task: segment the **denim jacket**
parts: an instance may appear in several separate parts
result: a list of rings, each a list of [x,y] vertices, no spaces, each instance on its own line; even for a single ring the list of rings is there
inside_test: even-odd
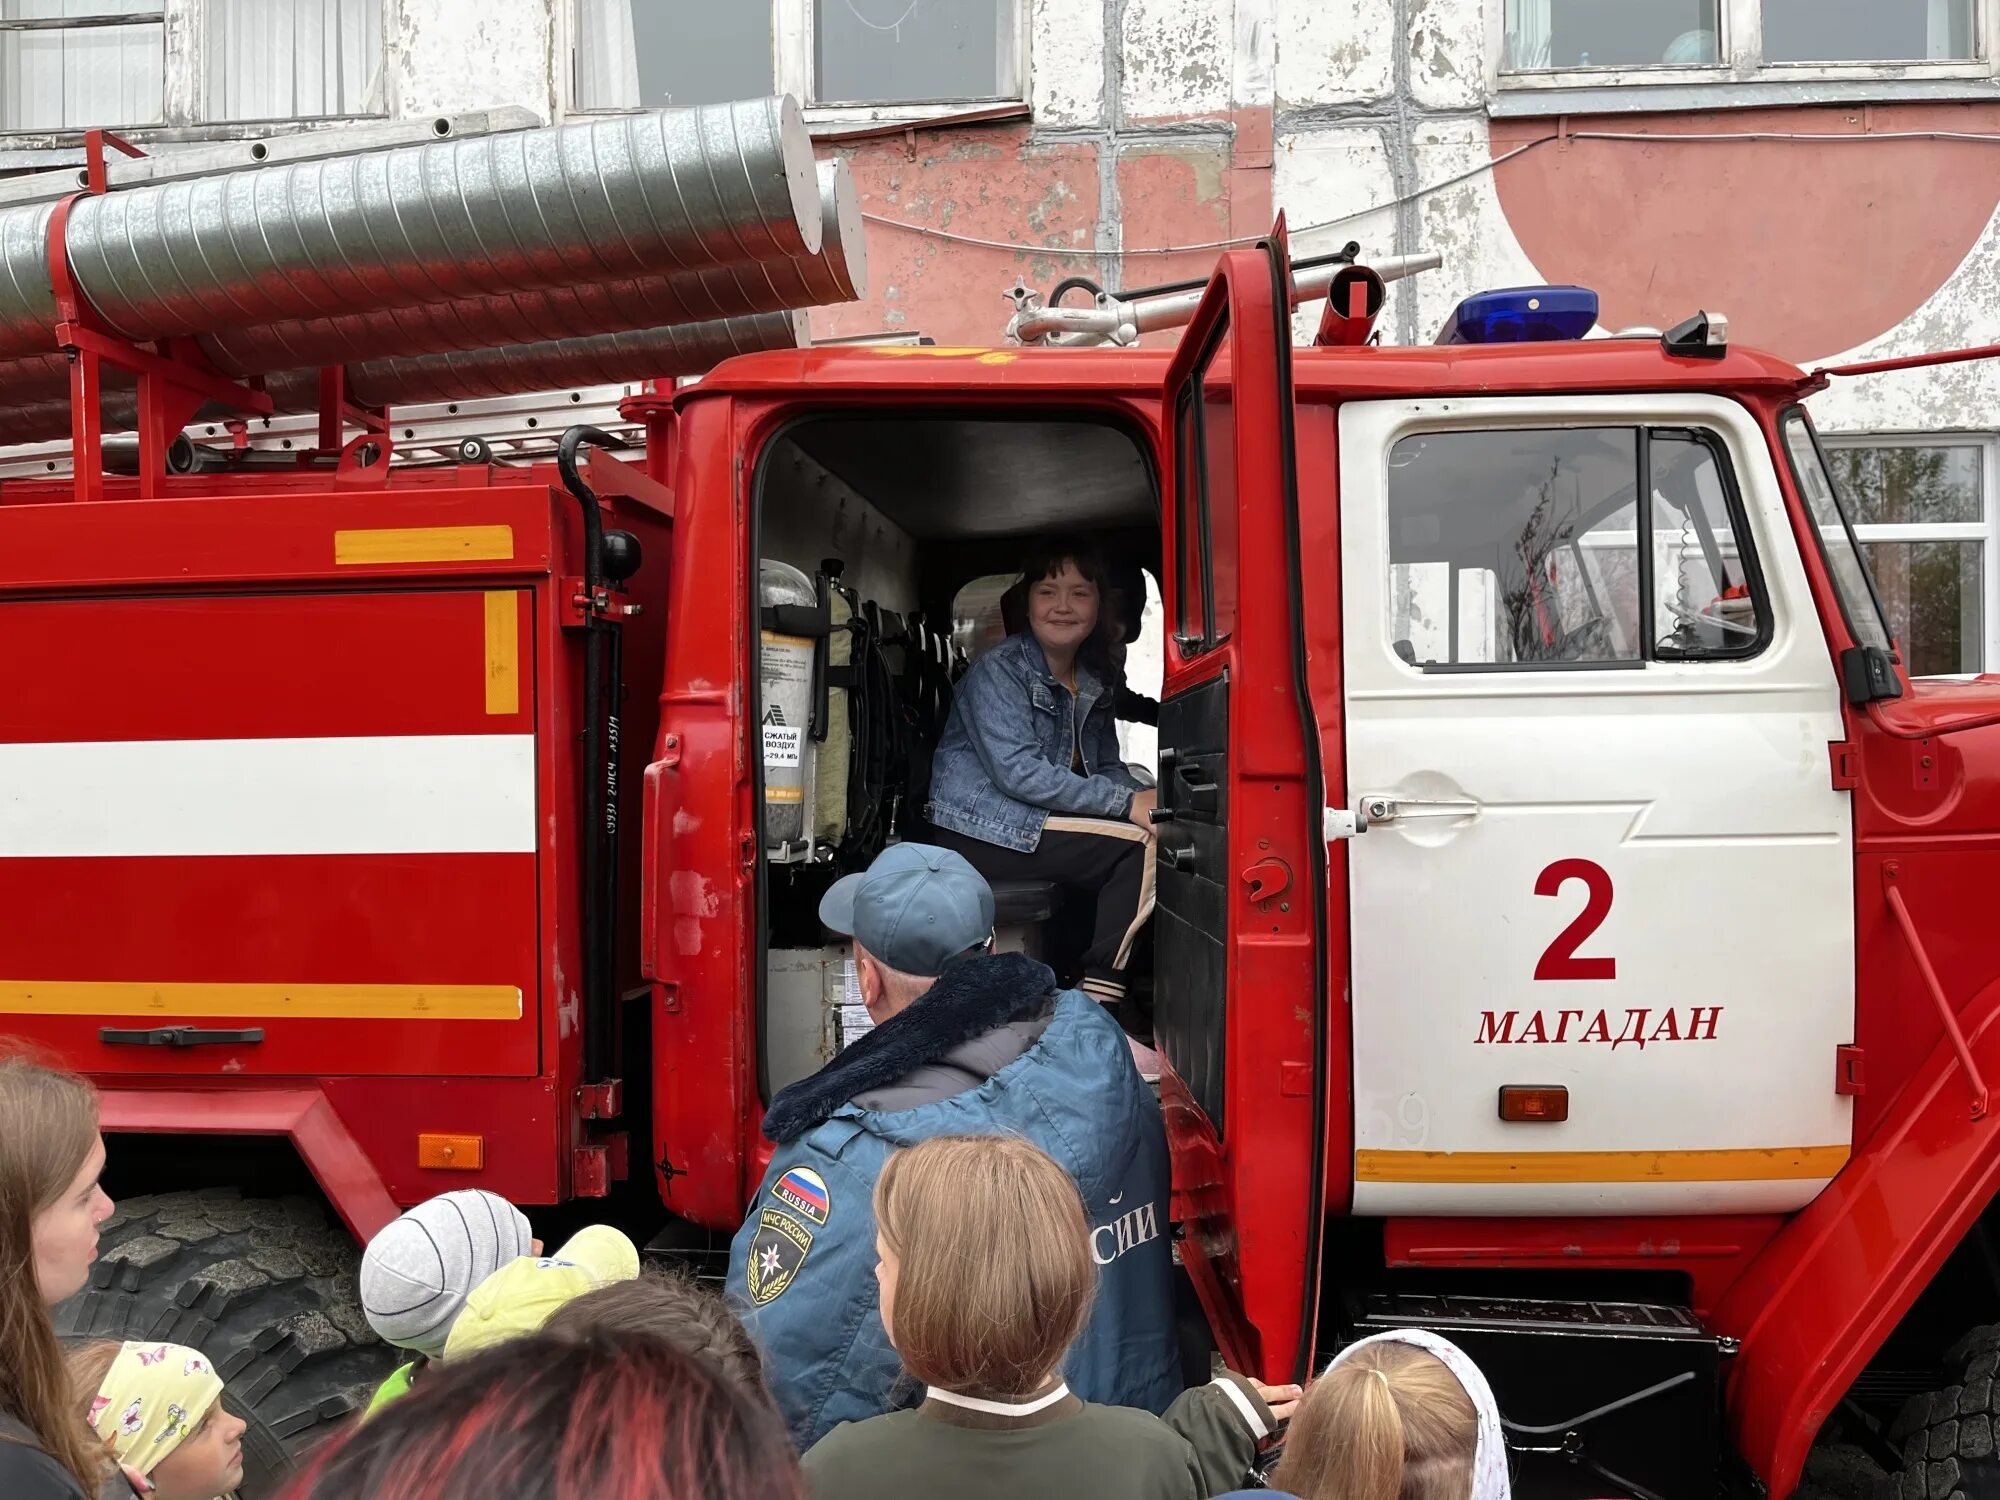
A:
[[[1075,696],[1054,678],[1031,632],[1009,637],[976,660],[957,687],[951,712],[934,754],[928,815],[936,826],[1020,852],[1034,851],[1049,814],[1120,819],[1128,817],[1136,784],[1119,756],[1113,709],[1117,683],[1105,683],[1079,661]],[[1072,770],[1074,751],[1080,743],[1084,772]]]

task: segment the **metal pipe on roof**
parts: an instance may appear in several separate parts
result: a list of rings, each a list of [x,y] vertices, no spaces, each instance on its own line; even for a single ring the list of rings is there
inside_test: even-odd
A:
[[[345,368],[348,400],[367,406],[389,406],[435,400],[470,399],[523,392],[701,374],[728,357],[761,350],[800,347],[808,341],[805,313],[789,310],[739,318],[421,356],[377,359],[350,364]],[[69,404],[59,399],[0,408],[0,444],[45,441],[65,436],[72,430]],[[318,369],[300,369],[269,375],[265,384],[279,413],[313,411],[319,402]],[[136,396],[129,390],[106,393],[104,420],[108,432],[136,426]],[[217,420],[231,413],[217,407],[202,414],[201,420]]]
[[[1125,299],[1102,293],[1094,306],[1023,306],[1008,323],[1007,336],[1021,344],[1052,343],[1075,348],[1105,344],[1130,345],[1145,333],[1187,325],[1205,293],[1204,287],[1147,297]],[[1293,307],[1326,295],[1346,263],[1328,263],[1294,272],[1290,301]],[[1439,252],[1420,252],[1363,262],[1387,283],[1442,266]]]
[[[772,349],[798,348],[810,341],[803,311],[781,311],[703,323],[674,325],[446,353],[369,360],[346,366],[349,399],[366,407],[379,407],[453,398],[471,399],[578,385],[597,385],[699,374],[734,355]],[[318,404],[318,370],[301,370],[272,377],[267,383],[280,410],[311,410]]]
[[[0,361],[0,403],[34,403],[58,399],[66,395],[69,388],[69,363],[66,354],[50,353],[17,360]]]
[[[663,266],[689,272],[820,253],[822,212],[810,141],[796,102],[787,97],[605,118],[144,185],[72,200],[66,231],[67,256],[79,291],[106,325],[127,339],[146,340],[297,318],[314,318],[661,274]],[[0,358],[43,352],[56,342],[47,237],[51,203],[0,210]]]
[[[381,310],[338,317],[287,321],[201,335],[199,345],[218,370],[235,377],[277,370],[488,347],[501,343],[523,344],[730,318],[858,299],[866,285],[865,235],[851,172],[844,162],[817,163],[821,248],[814,254],[743,265]]]
[[[217,370],[233,378],[333,364],[371,363],[393,357],[544,343],[679,324],[699,325],[799,307],[855,300],[865,292],[867,269],[865,235],[851,172],[844,162],[817,163],[822,239],[818,254],[758,264],[396,309],[338,317],[260,325],[201,336],[197,342]],[[0,400],[36,406],[59,401],[68,390],[68,361],[61,353],[0,361]]]

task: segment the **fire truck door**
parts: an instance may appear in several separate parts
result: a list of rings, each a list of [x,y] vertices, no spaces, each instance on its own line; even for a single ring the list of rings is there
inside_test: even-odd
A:
[[[1762,434],[1740,405],[1714,396],[1657,395],[1349,403],[1339,417],[1347,766],[1362,829],[1349,844],[1356,1210],[1365,1214],[1641,1214],[1788,1211],[1809,1202],[1847,1159],[1852,1101],[1835,1093],[1836,1048],[1854,1039],[1850,797],[1832,786],[1828,744],[1844,737],[1838,687]]]
[[[1288,1378],[1309,1354],[1320,1170],[1313,1059],[1324,1013],[1324,846],[1318,838],[1318,739],[1302,689],[1289,335],[1289,274],[1281,238],[1258,250],[1225,254],[1179,349],[1164,394],[1162,471],[1168,475],[1164,595],[1172,635],[1161,706],[1155,971],[1155,1028],[1169,1066],[1162,1093],[1173,1150],[1177,1211],[1187,1226],[1182,1255],[1226,1357],[1272,1378]]]

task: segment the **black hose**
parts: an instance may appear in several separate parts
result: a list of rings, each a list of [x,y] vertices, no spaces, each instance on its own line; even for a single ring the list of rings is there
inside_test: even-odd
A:
[[[1068,291],[1075,288],[1087,289],[1096,298],[1104,295],[1103,288],[1093,280],[1080,276],[1070,276],[1057,283],[1047,298],[1047,306],[1058,306]]]
[[[564,432],[557,450],[557,469],[564,486],[580,502],[585,536],[585,649],[582,742],[583,821],[582,830],[581,912],[584,1081],[597,1082],[609,1077],[615,1051],[614,963],[617,902],[616,835],[619,641],[615,625],[597,612],[597,597],[603,581],[602,519],[597,496],[577,469],[577,452],[583,444],[609,449],[618,445],[610,435],[590,425],[577,425]],[[607,689],[606,670],[614,675]]]
[[[582,506],[586,541],[585,581],[592,594],[601,586],[603,577],[602,538],[602,523],[596,494],[582,477],[577,465],[577,450],[585,444],[609,450],[619,446],[616,440],[599,428],[584,423],[568,428],[560,439],[557,454],[557,469],[563,484]]]

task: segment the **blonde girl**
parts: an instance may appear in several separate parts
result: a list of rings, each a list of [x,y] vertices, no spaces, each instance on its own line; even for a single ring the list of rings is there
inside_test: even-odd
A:
[[[1275,1419],[1267,1397],[1283,1405],[1298,1394],[1233,1377],[1182,1395],[1163,1420],[1143,1411],[1084,1403],[1068,1390],[1060,1366],[1089,1317],[1097,1275],[1083,1204],[1065,1169],[1026,1140],[996,1136],[938,1137],[891,1156],[878,1178],[874,1200],[882,1325],[909,1376],[926,1388],[920,1407],[834,1428],[804,1457],[805,1472],[815,1500],[916,1500],[947,1492],[956,1500],[1018,1500],[1019,1496],[1089,1494],[1096,1500],[1198,1500],[1240,1484]]]
[[[1466,1355],[1448,1341],[1422,1330],[1398,1330],[1352,1344],[1308,1389],[1293,1420],[1272,1486],[1306,1500],[1509,1500],[1510,1486],[1498,1410],[1484,1377]]]

